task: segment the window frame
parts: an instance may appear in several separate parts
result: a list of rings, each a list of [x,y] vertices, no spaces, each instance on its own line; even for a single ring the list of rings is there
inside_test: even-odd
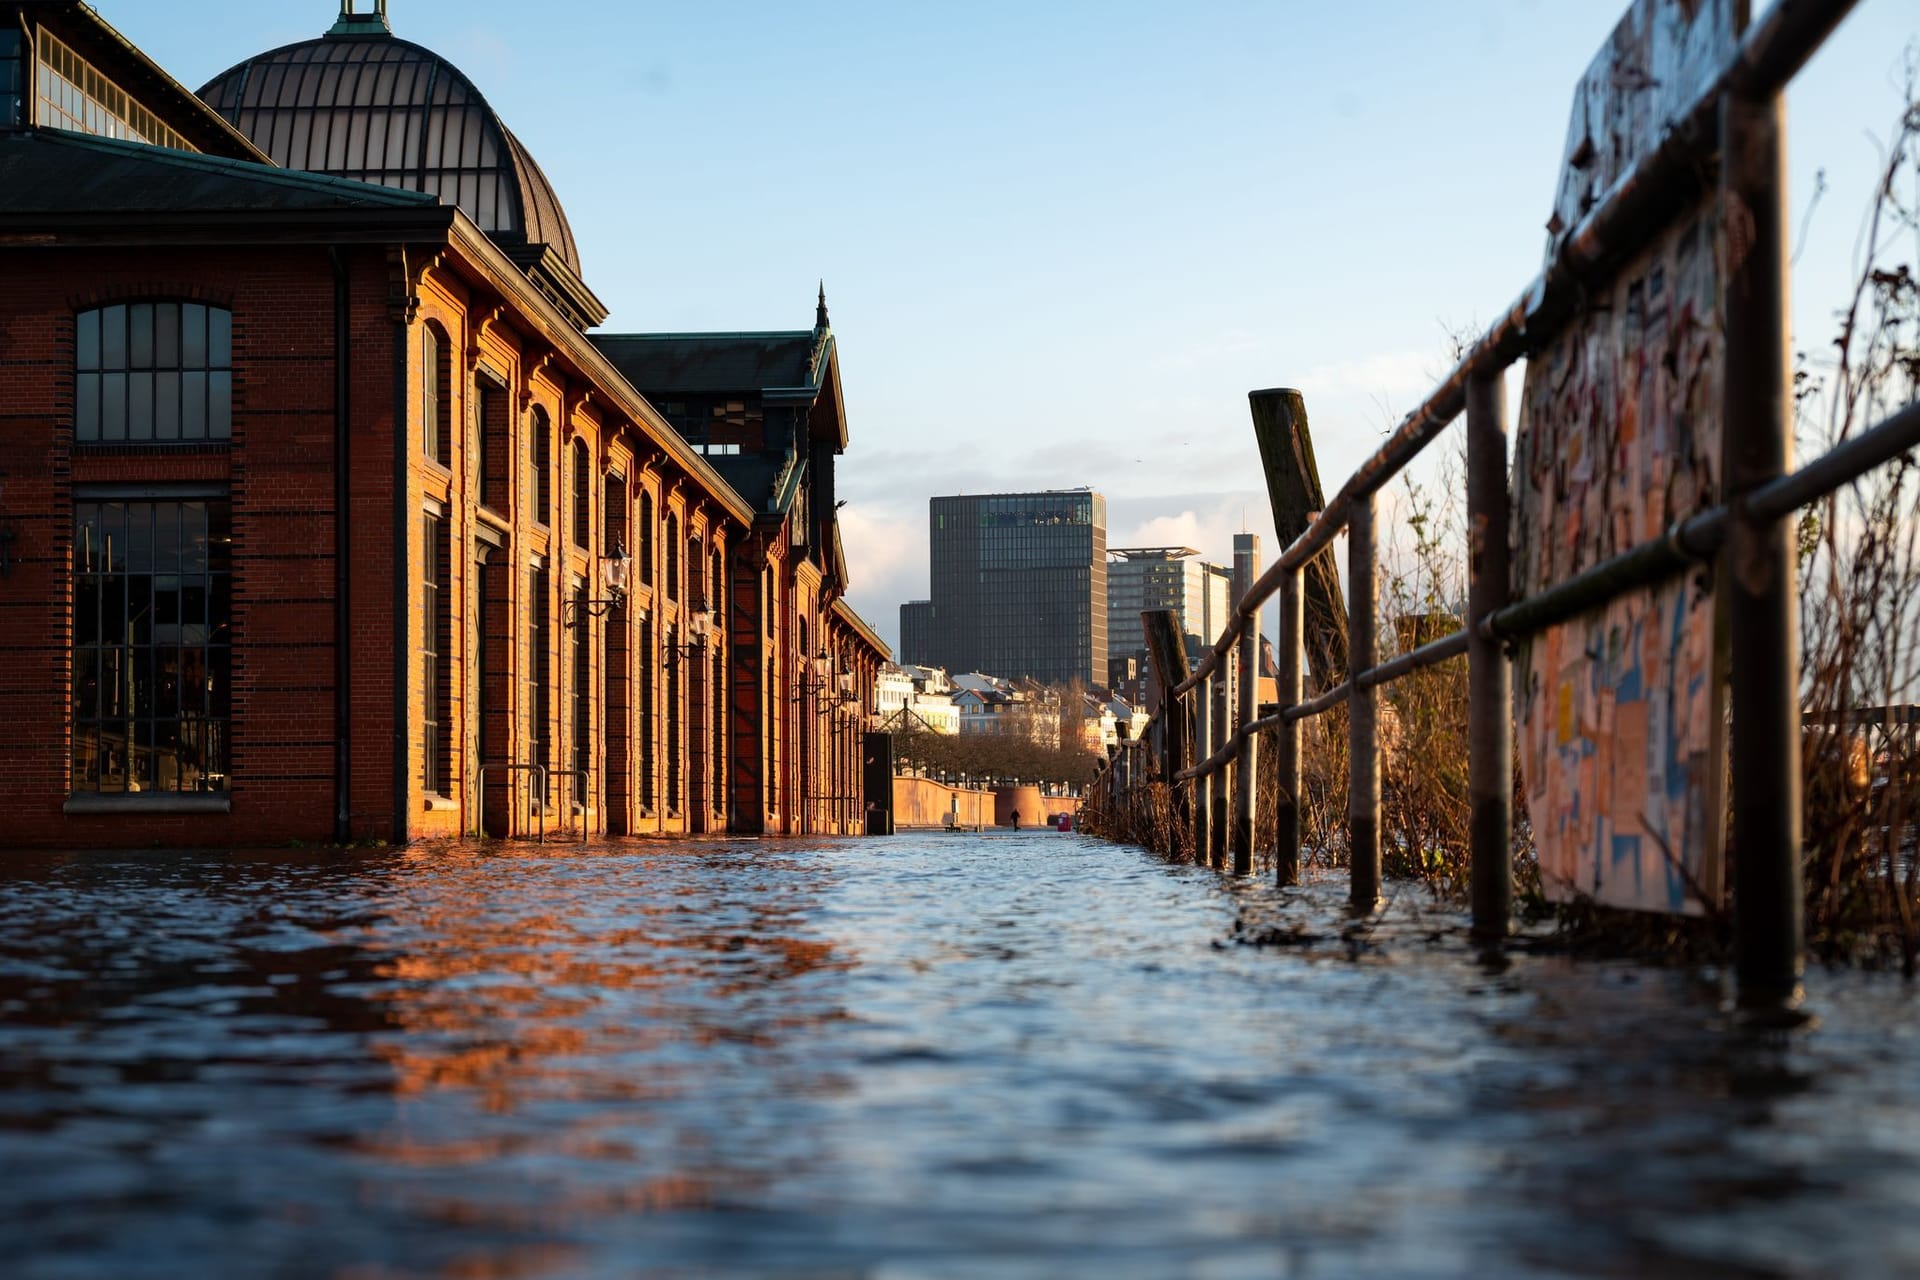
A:
[[[146,297],[109,302],[74,311],[72,361],[74,385],[71,423],[74,443],[81,446],[192,447],[231,443],[235,409],[234,312],[228,307],[192,298]]]
[[[444,327],[433,320],[423,324],[422,353],[422,428],[420,442],[424,457],[441,467],[450,469],[453,461],[453,429],[454,425],[452,343]]]
[[[230,806],[234,671],[233,616],[233,505],[225,486],[77,485],[71,515],[73,543],[68,588],[74,620],[68,639],[68,812],[114,808],[224,810]],[[105,785],[109,750],[107,730],[125,726],[117,788]],[[159,785],[171,749],[175,785]],[[116,562],[110,549],[117,531],[126,550]],[[148,545],[142,548],[134,532],[136,510]],[[200,751],[199,767],[186,766],[188,749]],[[117,601],[119,624],[109,629],[109,614]],[[107,643],[109,631],[128,635],[124,642]],[[145,615],[144,639],[133,631]],[[138,682],[142,666],[147,676],[144,694]],[[93,550],[96,521],[100,548]]]
[[[554,500],[553,428],[551,419],[542,406],[534,405],[529,412],[529,429],[532,434],[531,446],[535,485],[533,523],[540,527],[548,527],[551,523]]]
[[[571,531],[572,546],[586,550],[591,547],[591,489],[592,463],[591,450],[583,438],[576,436],[571,446],[572,488]]]

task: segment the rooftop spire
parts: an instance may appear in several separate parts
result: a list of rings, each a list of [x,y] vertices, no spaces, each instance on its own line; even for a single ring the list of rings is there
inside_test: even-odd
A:
[[[387,15],[388,0],[372,0],[372,12],[360,12],[361,0],[340,0],[340,9],[336,22],[326,34],[330,36],[348,36],[391,35],[391,30]]]
[[[826,330],[829,326],[828,313],[824,290],[824,281],[823,278],[820,282],[816,315],[816,330]]]

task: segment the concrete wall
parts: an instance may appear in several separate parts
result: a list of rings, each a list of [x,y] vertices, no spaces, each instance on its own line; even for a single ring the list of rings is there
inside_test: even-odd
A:
[[[970,829],[978,825],[992,825],[994,818],[994,795],[986,791],[957,788],[929,780],[909,777],[894,777],[893,782],[894,819],[896,830],[945,826],[947,814],[957,809],[956,825]]]

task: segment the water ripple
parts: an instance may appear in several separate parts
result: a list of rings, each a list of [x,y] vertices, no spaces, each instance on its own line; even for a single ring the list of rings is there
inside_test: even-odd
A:
[[[854,842],[616,842],[580,848],[448,844],[363,853],[10,855],[0,887],[0,1248],[11,1276],[540,1276],[720,1275],[1879,1276],[1920,1269],[1920,1114],[1911,992],[1882,978],[1819,976],[1811,986],[1820,1026],[1793,1035],[1745,1030],[1728,1016],[1717,978],[1522,956],[1501,974],[1477,968],[1457,918],[1406,889],[1368,930],[1350,931],[1336,882],[1290,891],[1240,884],[1070,835],[937,835]]]

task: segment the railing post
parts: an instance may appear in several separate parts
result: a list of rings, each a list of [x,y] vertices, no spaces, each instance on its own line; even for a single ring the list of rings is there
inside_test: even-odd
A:
[[[1233,874],[1251,875],[1256,813],[1258,751],[1255,734],[1244,737],[1235,767],[1234,811],[1231,840]],[[1259,614],[1256,609],[1243,629],[1238,646],[1238,692],[1235,725],[1242,730],[1256,719],[1258,679]],[[1236,609],[1243,601],[1260,574],[1260,537],[1251,533],[1235,535],[1234,591]]]
[[[1141,614],[1159,705],[1159,728],[1162,746],[1162,777],[1172,791],[1176,820],[1186,823],[1189,807],[1185,801],[1187,784],[1175,781],[1178,773],[1192,764],[1187,709],[1181,701],[1173,697],[1172,690],[1188,678],[1189,667],[1177,613],[1171,610],[1148,610]]]
[[[1283,886],[1300,882],[1300,759],[1301,723],[1297,719],[1284,722],[1276,731],[1277,771],[1276,846],[1276,881]],[[1278,669],[1277,701],[1284,710],[1300,702],[1302,650],[1302,574],[1298,569],[1285,573],[1281,578],[1279,632],[1276,638]]]
[[[1212,823],[1212,795],[1215,784],[1215,775],[1204,775],[1193,780],[1193,814],[1194,854],[1196,861],[1213,866]],[[1214,749],[1213,716],[1214,709],[1213,682],[1211,677],[1201,681],[1193,691],[1196,718],[1195,741],[1195,764],[1210,757]]]
[[[1469,775],[1472,935],[1483,942],[1504,939],[1510,930],[1512,895],[1511,837],[1513,757],[1511,664],[1503,642],[1481,636],[1475,624],[1509,602],[1509,521],[1510,515],[1504,370],[1471,379],[1467,389],[1467,472],[1469,543]]]
[[[1729,93],[1721,102],[1722,216],[1734,231],[1724,289],[1723,486],[1734,511],[1718,578],[1727,600],[1730,654],[1732,841],[1736,969],[1742,1002],[1763,1004],[1796,999],[1804,963],[1804,904],[1801,861],[1801,786],[1795,562],[1786,519],[1756,520],[1746,513],[1743,493],[1784,473],[1789,462],[1792,401],[1787,353],[1784,136],[1783,102],[1777,93],[1756,100]]]
[[[1210,788],[1211,810],[1209,820],[1209,865],[1223,870],[1228,864],[1229,794],[1229,766],[1224,766],[1213,775]],[[1212,733],[1209,755],[1217,753],[1227,745],[1232,735],[1230,696],[1232,671],[1232,652],[1222,654],[1222,660],[1210,685],[1210,694],[1214,701],[1211,717]]]
[[[1350,902],[1355,910],[1372,911],[1378,902],[1380,883],[1380,786],[1377,729],[1377,688],[1360,688],[1360,676],[1375,666],[1376,644],[1375,614],[1376,600],[1375,493],[1368,492],[1354,499],[1348,523],[1349,720],[1349,824]]]

